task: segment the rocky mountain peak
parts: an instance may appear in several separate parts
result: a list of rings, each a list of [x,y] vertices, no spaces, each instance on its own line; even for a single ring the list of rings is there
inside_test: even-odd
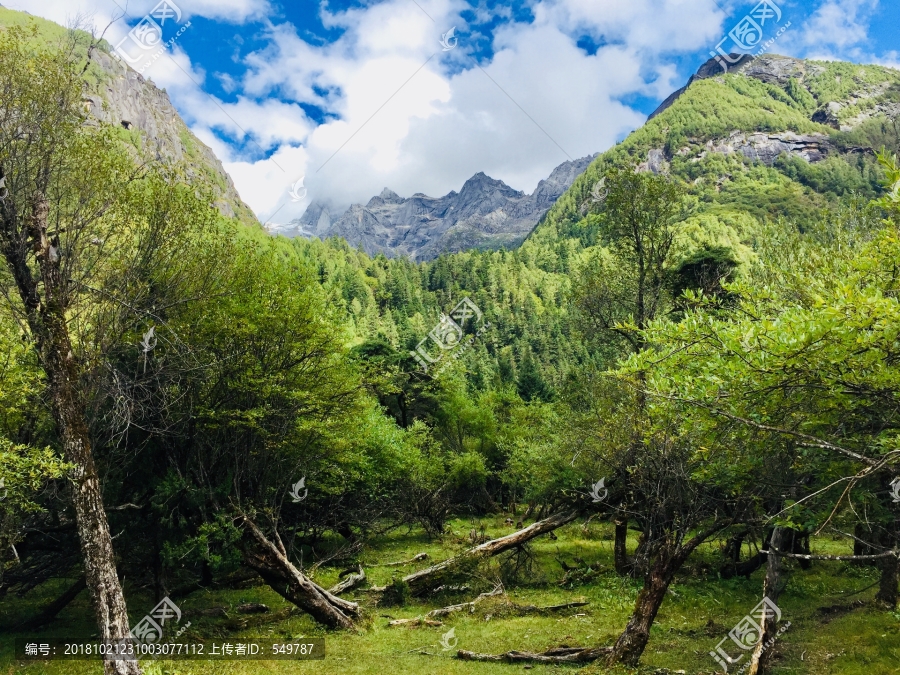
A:
[[[528,195],[480,171],[466,181],[459,192],[451,191],[442,197],[431,197],[419,192],[406,199],[387,188],[363,205],[353,204],[337,218],[332,218],[328,206],[317,202],[310,205],[300,219],[277,229],[278,233],[290,236],[344,237],[353,247],[361,245],[368,254],[384,253],[389,256],[405,255],[414,260],[429,260],[445,252],[453,252],[474,248],[515,247],[528,235],[543,215],[594,159],[595,155],[562,164],[555,168],[548,178],[540,181],[534,194]]]

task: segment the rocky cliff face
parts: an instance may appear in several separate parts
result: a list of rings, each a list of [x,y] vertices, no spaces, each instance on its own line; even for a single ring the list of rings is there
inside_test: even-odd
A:
[[[207,185],[216,196],[215,205],[223,215],[241,220],[247,224],[258,226],[258,221],[252,211],[241,199],[230,177],[215,154],[192,133],[173,107],[165,90],[161,90],[127,65],[104,51],[96,50],[92,59],[97,69],[98,81],[84,97],[85,108],[96,119],[122,128],[128,132],[127,139],[144,159],[161,162],[169,166],[178,166],[184,170],[186,181]]]
[[[430,197],[420,193],[404,198],[387,188],[364,205],[354,204],[337,218],[333,218],[325,205],[315,203],[309,206],[302,218],[277,231],[288,236],[342,236],[353,246],[361,245],[370,256],[381,252],[390,257],[404,255],[414,260],[432,259],[443,253],[475,248],[513,247],[521,243],[545,213],[587,167],[595,156],[562,163],[528,195],[482,173],[477,174],[465,182],[459,192],[452,191],[443,197]]]

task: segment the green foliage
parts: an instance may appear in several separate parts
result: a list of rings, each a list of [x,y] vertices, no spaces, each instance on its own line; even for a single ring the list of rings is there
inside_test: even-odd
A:
[[[893,359],[900,309],[895,294],[894,264],[900,251],[895,225],[876,232],[870,214],[864,213],[809,234],[770,229],[762,253],[763,264],[750,276],[725,287],[738,300],[734,310],[699,305],[677,323],[655,322],[647,337],[657,347],[631,359],[627,371],[641,373],[656,405],[667,406],[674,400],[686,424],[709,439],[701,444],[711,464],[705,471],[707,478],[755,491],[765,484],[760,478],[776,469],[781,481],[797,480],[814,499],[804,503],[788,501],[781,522],[802,529],[816,526],[836,510],[842,490],[840,476],[869,467],[866,458],[896,463],[900,448],[895,430],[900,374]],[[873,504],[871,493],[880,489],[869,470],[859,474],[857,501]]]

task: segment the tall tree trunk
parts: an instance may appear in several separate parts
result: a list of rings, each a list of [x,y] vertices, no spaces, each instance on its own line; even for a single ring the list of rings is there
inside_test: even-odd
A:
[[[682,560],[665,546],[658,554],[655,561],[645,577],[644,585],[637,599],[634,611],[625,629],[616,642],[608,658],[609,666],[620,663],[630,667],[636,667],[649,640],[651,627],[662,604],[669,586],[681,564]]]
[[[881,573],[879,584],[879,589],[875,597],[876,601],[891,611],[898,606],[898,582],[900,582],[900,559],[891,556],[881,560],[879,565]],[[881,540],[882,545],[889,550],[895,548],[900,541],[900,521],[895,519],[893,523],[886,525]]]
[[[671,539],[658,548],[653,563],[649,566],[644,578],[644,585],[637,599],[633,613],[624,631],[618,638],[607,659],[607,665],[612,666],[619,663],[632,667],[636,666],[649,640],[650,629],[663,602],[667,591],[676,574],[694,550],[711,536],[728,526],[728,523],[716,523],[709,528],[698,533],[687,542],[677,543],[680,538],[675,532],[668,533]]]
[[[614,564],[616,573],[623,576],[629,573],[630,567],[627,552],[627,544],[628,522],[627,518],[618,518],[614,520],[615,529],[614,550]]]
[[[79,377],[66,322],[66,297],[59,266],[60,248],[52,244],[47,232],[49,208],[46,198],[39,194],[28,222],[28,239],[32,244],[40,269],[44,292],[42,301],[27,263],[26,242],[11,233],[9,211],[2,214],[5,221],[0,244],[24,304],[29,325],[35,339],[41,365],[47,377],[51,406],[66,460],[75,466],[71,475],[76,524],[84,560],[85,576],[97,619],[100,641],[118,641],[130,637],[127,609],[122,588],[116,572],[114,552],[102,498],[101,486],[93,458],[89,434],[77,388]],[[103,661],[106,675],[140,675],[142,671],[137,661]]]
[[[898,576],[900,576],[900,559],[892,556],[880,560],[881,575],[879,585],[879,590],[875,597],[876,601],[890,610],[896,608],[898,601]],[[885,524],[882,530],[879,543],[887,549],[895,549],[900,541],[900,507],[893,501],[890,475],[882,472],[881,477],[883,493],[881,498],[886,510],[894,514],[893,521]]]
[[[900,581],[900,559],[892,556],[882,559],[881,564],[881,575],[879,585],[879,590],[875,597],[877,601],[891,610],[895,609],[898,603],[898,581]]]
[[[788,545],[793,544],[796,535],[796,531],[776,526],[773,531],[770,540],[763,596],[776,606],[783,586],[782,581],[782,557],[775,551],[785,551]],[[778,617],[770,611],[765,611],[765,619],[762,623],[763,632],[753,652],[748,670],[748,675],[764,675],[769,672],[773,654],[773,641],[776,636]]]

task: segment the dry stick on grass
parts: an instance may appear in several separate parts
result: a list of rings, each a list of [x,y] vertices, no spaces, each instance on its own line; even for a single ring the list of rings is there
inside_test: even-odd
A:
[[[500,584],[491,591],[483,593],[478,596],[472,601],[448,606],[430,611],[425,616],[426,620],[449,615],[454,613],[468,610],[470,612],[474,611],[476,604],[488,598],[505,595],[504,588]],[[508,602],[508,606],[518,613],[523,614],[550,612],[586,606],[589,602],[577,601],[562,604],[543,607],[532,605],[520,605]],[[402,625],[412,622],[422,622],[418,619],[392,621],[389,625]]]
[[[889,557],[900,557],[900,550],[891,550],[880,554],[868,555],[829,555],[799,554],[784,552],[773,547],[770,547],[771,551],[779,556],[783,557],[806,560],[835,561],[858,561],[883,559]],[[762,551],[759,553],[768,555],[770,551]]]
[[[460,611],[467,610],[474,611],[475,605],[486,598],[493,597],[505,594],[502,585],[498,585],[495,589],[489,592],[483,593],[476,597],[473,601],[449,606],[431,611],[426,614],[426,618],[432,618],[444,616]]]
[[[552,531],[577,519],[579,511],[573,510],[548,517],[514,533],[489,541],[469,549],[459,555],[427,568],[403,577],[403,581],[408,584],[413,595],[421,595],[434,587],[442,584],[459,569],[468,565],[473,565],[483,560],[517,547],[538,536]]]
[[[542,653],[536,653],[513,651],[495,655],[478,653],[462,650],[457,651],[457,659],[472,661],[518,663],[522,662],[543,663],[590,663],[606,656],[613,650],[609,647],[597,648],[564,647],[553,648]]]
[[[423,561],[428,559],[429,557],[428,553],[423,552],[416,555],[412,558],[408,560],[372,565],[369,567],[390,567],[403,566],[405,565]]]
[[[388,623],[388,627],[398,627],[402,626],[413,627],[423,626],[434,627],[439,627],[444,624],[440,621],[432,620],[430,619],[414,618],[412,619],[399,619],[393,620]]]

